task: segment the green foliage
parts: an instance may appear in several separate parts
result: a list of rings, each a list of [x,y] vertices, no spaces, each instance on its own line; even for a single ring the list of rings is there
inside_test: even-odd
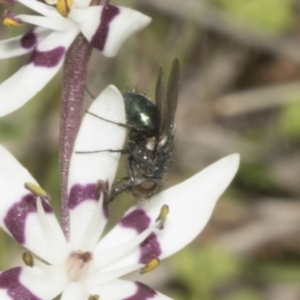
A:
[[[207,246],[203,247],[191,246],[182,251],[170,258],[171,264],[176,275],[176,280],[185,286],[186,290],[189,290],[189,295],[182,296],[181,297],[179,291],[176,296],[176,299],[188,299],[192,300],[205,299],[212,299],[211,292],[217,285],[221,285],[237,276],[240,271],[239,262],[232,256],[214,246]]]
[[[20,258],[21,254],[20,253],[20,249],[21,247],[9,236],[3,231],[0,228],[0,246],[1,244],[0,251],[0,269],[1,271],[16,264],[16,260]]]
[[[257,273],[264,281],[281,283],[282,284],[286,282],[287,283],[297,283],[297,285],[300,281],[300,266],[299,262],[295,263],[279,262],[273,262],[271,263],[266,263],[262,264],[262,263],[256,266],[258,272]]]
[[[223,300],[258,300],[262,300],[263,298],[262,296],[253,290],[249,289],[242,289],[244,290],[240,290],[236,292],[235,292],[229,296],[225,297]]]
[[[287,136],[285,137],[292,140],[299,140],[300,136],[300,104],[299,102],[288,105],[286,105],[282,110],[279,121],[279,126],[283,134]]]
[[[243,163],[240,167],[239,171],[239,175],[238,179],[237,179],[242,186],[252,192],[256,193],[271,194],[271,195],[280,193],[284,192],[280,190],[280,189],[272,179],[271,172],[269,166],[264,163],[255,163],[257,164],[251,163],[252,164]]]
[[[290,0],[224,0],[218,0],[218,3],[226,10],[231,13],[235,15],[240,19],[246,22],[251,25],[262,28],[269,31],[276,33],[284,32],[289,29],[292,24],[293,19],[292,14],[292,4]]]

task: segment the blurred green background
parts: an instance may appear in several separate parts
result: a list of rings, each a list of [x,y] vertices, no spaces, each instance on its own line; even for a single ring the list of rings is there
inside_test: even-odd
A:
[[[300,300],[300,135],[300,2],[296,0],[134,0],[125,1],[119,0],[112,3],[136,8],[154,19],[151,26],[129,39],[116,57],[112,59],[104,58],[100,53],[92,52],[87,88],[96,96],[107,84],[113,83],[122,90],[137,88],[141,93],[149,89],[149,96],[153,98],[158,66],[162,65],[167,74],[174,56],[179,58],[182,70],[179,103],[176,122],[176,134],[175,158],[166,183],[167,187],[182,181],[211,163],[228,154],[236,152],[240,153],[242,160],[240,169],[233,183],[219,202],[211,220],[202,234],[187,248],[165,261],[157,270],[138,279],[177,300]],[[61,73],[30,102],[15,113],[1,119],[0,126],[1,143],[12,151],[51,195],[59,213],[58,150]],[[0,270],[20,262],[20,250],[12,240],[0,231]],[[0,82],[12,74],[28,57],[0,61]],[[124,196],[111,206],[115,221],[132,202]],[[0,26],[0,39],[16,35],[27,28],[6,28]],[[92,101],[87,94],[86,107]],[[15,11],[24,11],[24,7],[16,7]]]

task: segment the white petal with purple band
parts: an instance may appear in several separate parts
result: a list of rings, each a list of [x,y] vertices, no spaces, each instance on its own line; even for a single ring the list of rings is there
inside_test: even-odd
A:
[[[6,115],[14,111],[22,106],[43,88],[56,74],[60,69],[63,63],[68,48],[72,43],[78,32],[77,29],[66,33],[56,32],[51,33],[51,34],[37,45],[32,53],[28,63],[0,85],[0,116]]]
[[[154,257],[162,259],[181,249],[201,232],[210,217],[216,202],[236,173],[239,162],[239,155],[230,155],[220,160],[184,182],[161,193],[142,206],[138,205],[129,210],[114,229],[103,238],[99,240],[107,219],[103,206],[102,194],[95,187],[99,179],[111,185],[116,170],[119,153],[103,152],[87,154],[80,154],[75,151],[93,151],[109,149],[120,149],[124,143],[125,131],[123,127],[87,114],[79,133],[71,162],[69,183],[70,225],[70,238],[67,242],[47,200],[35,196],[23,187],[25,182],[37,184],[27,170],[4,148],[0,146],[0,188],[2,195],[0,203],[0,226],[21,244],[35,254],[34,267],[18,267],[0,273],[0,299],[7,300],[50,300],[61,294],[61,300],[86,300],[92,295],[98,295],[101,300],[171,300],[140,282],[130,282],[118,279],[128,273],[142,268]],[[95,101],[89,110],[99,116],[120,123],[125,123],[125,113],[123,99],[116,87],[108,86]],[[157,218],[163,205],[168,205],[170,210],[163,229],[159,231]]]
[[[53,299],[60,294],[65,284],[66,283],[51,280],[39,269],[35,267],[17,267],[0,273],[0,300],[19,300],[23,299],[38,300],[49,300]]]
[[[86,13],[87,15],[85,20],[81,22],[80,29],[93,47],[103,52],[104,56],[112,57],[116,55],[119,49],[126,39],[151,23],[151,18],[131,9],[124,7],[119,7],[111,5],[104,6],[92,6],[86,9]],[[98,18],[100,14],[102,18]]]
[[[103,299],[116,300],[122,300],[126,299],[137,300],[173,300],[166,296],[159,293],[148,286],[139,282],[131,282],[123,280],[117,279],[107,284],[99,286],[93,285],[95,286],[91,287],[87,284],[87,288],[92,294],[96,294],[101,295]]]
[[[149,236],[138,248],[125,258],[118,261],[114,264],[110,264],[109,269],[124,267],[140,263],[146,263],[151,257],[156,256],[160,258],[164,258],[171,255],[178,250],[192,241],[202,230],[207,223],[211,215],[217,200],[227,187],[236,173],[239,163],[239,157],[236,153],[224,158],[213,164],[184,182],[169,189],[152,198],[147,204],[130,209],[121,220],[119,224],[106,236],[100,242],[95,250],[96,255],[100,265],[102,262],[101,257],[101,253],[107,251],[113,246],[119,246],[131,239],[153,224],[157,218],[160,208],[164,205],[168,205],[170,210],[165,226],[164,230],[157,231]]]
[[[74,147],[75,151],[72,156],[68,181],[71,234],[72,243],[75,248],[83,246],[90,247],[83,238],[87,233],[84,224],[86,220],[90,220],[94,214],[100,196],[95,186],[98,180],[102,180],[110,187],[114,179],[118,164],[120,153],[114,153],[105,151],[96,153],[76,153],[76,151],[86,152],[84,151],[110,150],[108,149],[118,150],[123,148],[126,132],[125,128],[98,118],[92,115],[87,113],[84,118]],[[98,96],[91,106],[88,111],[106,119],[115,122],[125,124],[125,111],[123,98],[118,89],[114,86],[110,85]],[[94,226],[99,226],[98,222],[102,221],[104,226],[107,219],[102,213],[102,218],[96,216],[97,223]],[[94,236],[93,241],[93,247],[100,236]],[[98,231],[99,235],[102,232]]]
[[[22,245],[49,263],[59,263],[67,253],[67,245],[57,220],[50,206],[47,201],[43,201],[44,210],[46,211],[45,218],[52,228],[51,233],[57,243],[61,245],[58,252],[54,254],[49,244],[48,235],[46,236],[41,225],[41,221],[37,212],[35,197],[26,189],[23,184],[27,182],[37,184],[33,177],[19,163],[6,149],[0,146],[0,163],[1,167],[0,178],[0,190],[3,191],[0,203],[0,226],[10,235]]]
[[[77,0],[71,9],[68,17],[64,18],[57,12],[55,8],[35,0],[20,0],[19,2],[41,14],[42,16],[27,15],[23,14],[17,15],[14,17],[22,22],[40,26],[22,36],[11,39],[0,41],[0,58],[7,58],[33,52],[28,63],[12,76],[0,84],[0,117],[9,114],[24,105],[48,83],[52,79],[62,66],[67,51],[76,37],[81,31],[89,41],[92,47],[96,48],[106,56],[111,57],[116,55],[119,49],[126,39],[149,24],[152,19],[138,12],[128,8],[112,5],[87,7],[90,1],[84,0]]]
[[[0,59],[3,59],[22,55],[26,54],[30,52],[45,38],[52,32],[48,30],[43,28],[36,28],[34,29],[29,31],[23,35],[22,35],[12,38],[6,40],[0,41]]]

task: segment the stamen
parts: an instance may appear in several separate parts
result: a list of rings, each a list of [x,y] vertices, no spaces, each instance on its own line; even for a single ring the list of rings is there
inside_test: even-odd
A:
[[[87,275],[85,279],[86,285],[93,286],[91,285],[98,286],[103,285],[111,281],[119,278],[136,270],[137,268],[137,264],[136,266],[135,264],[128,267],[120,268],[110,271],[98,271]],[[138,263],[138,267],[142,267],[142,265]]]
[[[102,234],[105,227],[106,221],[106,219],[103,214],[103,199],[104,198],[100,197],[92,215],[86,227],[83,231],[81,239],[81,245],[82,245],[84,249],[90,249],[90,248],[95,246],[99,240]],[[97,183],[95,186],[96,190],[97,188]],[[102,191],[99,191],[99,195],[100,193]]]
[[[5,26],[20,26],[24,25],[21,19],[16,17],[16,15],[15,13],[11,11],[5,10],[2,19],[2,21]]]
[[[156,218],[156,222],[158,222],[157,228],[160,230],[164,229],[164,225],[168,214],[169,212],[169,206],[167,205],[163,205],[161,209],[160,213],[157,219]]]
[[[141,275],[152,271],[157,268],[160,264],[160,260],[156,257],[149,260],[149,261],[141,270],[140,268],[140,273]]]
[[[64,17],[67,17],[73,4],[73,1],[71,0],[57,0],[56,7],[57,11]]]
[[[89,296],[88,300],[99,300],[100,299],[99,295],[93,295]]]
[[[120,245],[118,245],[110,249],[100,252],[97,253],[98,260],[96,265],[98,269],[100,269],[104,268],[115,261],[116,261],[123,257],[129,253],[145,240],[152,232],[154,227],[150,227],[146,229],[141,233],[132,239]]]
[[[35,184],[31,183],[26,183],[25,182],[24,187],[28,190],[33,194],[38,197],[39,197],[50,200],[50,195],[43,189],[39,186]]]
[[[22,258],[24,263],[28,266],[33,267],[34,265],[34,260],[32,254],[28,251],[27,251],[23,253]]]
[[[42,204],[41,198],[37,197],[36,205],[37,209],[37,213],[41,228],[42,232],[44,233],[45,239],[44,239],[47,244],[51,249],[52,245],[57,245],[57,249],[53,253],[52,260],[56,259],[60,262],[62,255],[65,255],[67,250],[67,244],[65,239],[63,236],[62,232],[57,228],[53,227],[53,224],[50,224],[50,220],[46,215],[46,213]]]

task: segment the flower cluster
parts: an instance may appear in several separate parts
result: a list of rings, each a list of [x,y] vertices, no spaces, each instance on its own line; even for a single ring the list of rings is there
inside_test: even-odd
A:
[[[217,201],[237,172],[239,161],[238,154],[230,155],[218,161],[184,182],[155,195],[149,202],[135,205],[127,211],[115,227],[108,234],[102,235],[109,218],[109,211],[105,199],[115,177],[120,153],[116,151],[96,151],[100,149],[122,149],[126,136],[126,128],[117,125],[126,123],[124,100],[118,89],[111,84],[96,98],[83,119],[74,147],[69,168],[66,205],[69,218],[69,234],[61,227],[51,207],[50,196],[18,161],[4,148],[0,146],[0,227],[28,251],[23,254],[24,265],[0,272],[0,300],[52,300],[60,296],[60,300],[161,300],[170,298],[139,282],[131,282],[119,278],[133,271],[140,270],[141,274],[152,271],[159,265],[161,260],[180,250],[193,240],[204,228],[210,217]],[[6,10],[3,19],[4,24],[17,26],[27,22],[37,26],[23,35],[0,42],[0,59],[31,53],[28,63],[0,85],[0,117],[19,108],[29,100],[56,74],[64,62],[68,49],[79,34],[83,34],[91,46],[101,51],[105,56],[114,56],[127,38],[150,23],[150,18],[136,11],[120,6],[94,4],[89,0],[48,0],[47,4],[34,0],[17,0],[42,16],[18,14]],[[16,5],[16,0],[0,0],[8,5]],[[84,155],[78,152],[90,152]],[[93,114],[101,117],[96,119]]]
[[[210,217],[216,202],[236,173],[240,159],[236,154],[225,157],[184,182],[162,192],[143,205],[136,205],[126,212],[118,224],[106,235],[102,237],[103,230],[108,220],[108,212],[103,203],[103,195],[98,179],[110,186],[114,178],[119,157],[118,153],[104,152],[85,155],[81,155],[74,151],[71,162],[68,185],[69,195],[68,204],[70,212],[70,239],[66,240],[50,206],[49,197],[46,192],[41,192],[37,182],[16,160],[11,154],[1,147],[0,152],[0,189],[2,193],[0,205],[0,226],[19,243],[35,255],[31,266],[18,267],[0,273],[0,299],[9,300],[25,300],[53,299],[61,293],[61,300],[86,300],[90,299],[113,300],[126,300],[171,299],[138,282],[129,282],[118,278],[128,273],[140,269],[142,273],[152,270],[160,261],[176,252],[192,241],[203,229]],[[110,148],[121,148],[126,134],[124,128],[86,114],[83,121],[74,150],[84,150]],[[124,104],[122,96],[115,86],[108,86],[93,103],[89,111],[117,122],[125,122]],[[163,210],[168,207],[168,216]],[[28,190],[28,186],[34,187]]]
[[[136,11],[125,7],[109,5],[103,5],[89,6],[92,0],[75,0],[70,6],[67,16],[63,16],[59,6],[54,7],[36,0],[19,0],[17,1],[43,16],[29,15],[21,14],[17,15],[9,11],[5,11],[4,20],[5,24],[17,26],[26,23],[37,26],[23,35],[0,41],[0,59],[13,57],[30,53],[32,53],[27,64],[0,85],[0,116],[4,116],[18,109],[28,101],[47,84],[60,69],[64,61],[68,49],[78,34],[81,32],[94,48],[100,51],[106,56],[111,57],[116,55],[119,49],[126,39],[133,34],[142,29],[150,23],[150,18]],[[8,1],[4,0],[9,4],[15,4],[16,0]],[[59,0],[58,4],[68,2],[63,0]]]

